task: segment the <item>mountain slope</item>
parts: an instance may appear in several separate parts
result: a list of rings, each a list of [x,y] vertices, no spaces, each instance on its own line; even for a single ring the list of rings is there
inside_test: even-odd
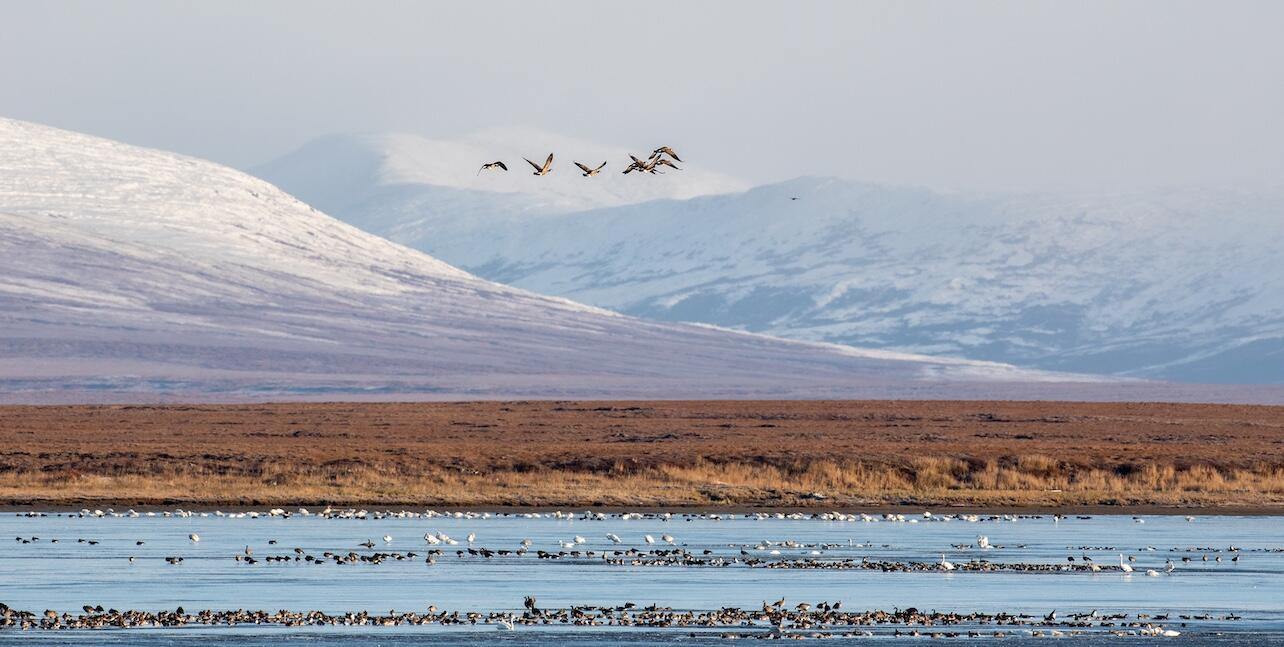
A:
[[[474,191],[409,199],[392,192],[338,206],[335,215],[370,231],[427,252],[487,278],[647,318],[702,322],[790,338],[984,359],[1052,369],[1204,382],[1284,383],[1284,196],[1207,192],[1099,196],[1079,199],[1038,196],[977,197],[870,185],[825,178],[804,178],[738,193],[656,201],[533,217],[523,216],[521,199]],[[434,203],[452,205],[443,213]]]
[[[164,393],[180,397],[304,397],[327,393],[456,397],[538,396],[771,397],[939,394],[982,397],[1006,389],[1000,381],[1038,382],[1080,380],[990,363],[947,360],[786,341],[703,327],[648,322],[491,283],[330,218],[260,180],[212,163],[12,120],[0,120],[0,399],[13,401],[147,397]],[[1039,394],[1037,386],[1017,386],[1012,393]]]

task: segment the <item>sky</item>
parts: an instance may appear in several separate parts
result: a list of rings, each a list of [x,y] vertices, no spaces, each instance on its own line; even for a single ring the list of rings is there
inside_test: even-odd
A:
[[[332,2],[305,0],[0,2],[0,116],[35,121],[248,168],[289,152],[312,138],[331,133],[397,131],[444,137],[495,126],[533,127],[642,150],[664,142],[694,163],[759,183],[814,174],[946,189],[993,191],[1212,186],[1279,188],[1284,180],[1284,2],[1220,1],[808,2],[690,1],[606,2]]]

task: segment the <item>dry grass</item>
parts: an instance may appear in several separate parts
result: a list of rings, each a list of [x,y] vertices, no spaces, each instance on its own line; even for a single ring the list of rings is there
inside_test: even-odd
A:
[[[816,507],[949,504],[980,506],[1156,505],[1272,508],[1284,505],[1284,410],[1270,407],[1216,407],[1193,405],[1104,405],[1044,403],[649,403],[489,403],[397,405],[273,405],[230,407],[0,407],[0,502],[16,505],[336,505]]]
[[[325,504],[423,504],[461,506],[807,506],[809,493],[823,493],[828,499],[821,506],[920,503],[1029,506],[1100,505],[1233,506],[1247,501],[1257,506],[1284,504],[1284,468],[1264,464],[1255,468],[1224,470],[1204,465],[1185,467],[1149,464],[1127,474],[1099,469],[1075,469],[1035,455],[1011,457],[1009,467],[990,460],[978,465],[952,458],[916,458],[901,466],[816,461],[785,466],[701,461],[693,465],[661,465],[639,469],[610,469],[602,472],[559,469],[475,473],[430,466],[417,472],[373,467],[295,470],[278,464],[246,473],[214,473],[196,466],[189,469],[167,469],[158,473],[72,474],[60,472],[10,472],[0,475],[0,499],[15,503],[60,502],[161,504],[168,503],[214,503],[254,505]]]

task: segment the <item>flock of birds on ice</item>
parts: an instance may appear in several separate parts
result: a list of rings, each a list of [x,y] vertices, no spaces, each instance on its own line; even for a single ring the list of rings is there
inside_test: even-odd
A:
[[[660,167],[667,167],[677,170],[682,170],[674,162],[682,161],[676,152],[668,146],[661,146],[653,151],[645,160],[630,154],[631,161],[621,173],[626,174],[637,172],[655,174],[664,174]],[[546,176],[553,171],[554,154],[550,153],[542,164],[537,163],[527,158],[522,158],[534,169],[533,176]],[[592,177],[598,175],[606,166],[608,162],[604,161],[594,167],[585,164],[574,160],[574,165],[579,168],[583,177]],[[496,170],[505,171],[509,170],[507,165],[502,159],[482,164],[477,173]]]
[[[483,547],[475,530],[456,538],[440,531],[422,534],[422,549],[392,551],[392,544],[404,542],[388,534],[353,545],[371,552],[330,550],[315,554],[300,547],[285,550],[277,539],[269,539],[258,555],[250,544],[229,557],[242,564],[287,562],[306,565],[402,562],[420,559],[431,566],[452,550],[459,559],[536,555],[541,560],[589,559],[620,566],[743,566],[771,568],[860,569],[894,572],[1008,571],[1035,572],[1119,571],[1126,576],[1139,569],[1135,557],[1118,552],[1118,564],[1098,564],[1087,552],[1115,551],[1113,546],[1082,546],[1061,565],[1040,562],[1003,564],[977,558],[956,565],[942,552],[937,562],[900,562],[821,557],[836,549],[890,548],[886,545],[808,543],[789,539],[730,544],[723,551],[687,549],[672,532],[642,533],[632,542],[614,532],[605,532],[595,548],[585,536],[577,534],[542,549],[527,537],[510,548]],[[0,606],[0,625],[51,628],[269,622],[283,624],[401,624],[485,622],[509,629],[516,624],[548,624],[552,622],[582,624],[589,606],[547,612],[536,608],[533,598],[528,598],[523,616],[472,613],[448,615],[431,607],[429,614],[396,615],[367,617],[326,615],[316,611],[259,616],[252,612],[210,612],[161,616],[144,612],[107,610],[87,604],[84,617],[46,611],[44,618]],[[706,514],[565,512],[521,513],[378,511],[327,508],[319,512],[278,508],[263,512],[197,512],[182,510],[154,512],[86,510],[75,513],[23,512],[17,516],[38,517],[53,515],[87,518],[188,517],[265,518],[311,517],[358,520],[425,518],[467,520],[500,517],[599,521],[609,518],[666,522],[676,519],[775,519],[897,523],[1010,521],[1045,518],[1039,515],[899,514],[791,513]],[[749,620],[768,620],[777,630],[787,622],[791,629],[805,629],[817,624],[842,624],[833,617],[840,605],[800,603],[791,613],[782,613],[784,599],[772,605],[767,604]],[[654,626],[684,626],[694,618],[648,606],[651,616],[629,615],[644,610],[631,603],[597,617],[604,624],[635,624]],[[1169,614],[1139,615],[1128,631],[1136,635],[1173,636],[1181,633],[1152,623],[1170,620]],[[980,534],[973,543],[951,545],[957,551],[1001,552],[1005,547]],[[1185,548],[1185,553],[1202,553],[1202,561],[1222,561],[1222,548]],[[1147,577],[1173,573],[1178,567],[1170,556],[1161,567],[1143,569]],[[733,616],[745,620],[742,610],[722,609],[717,619],[705,617],[713,626]],[[1231,617],[1181,616],[1181,620],[1238,620]],[[163,559],[171,565],[183,564],[184,556],[171,554]],[[17,537],[15,541],[25,544],[42,542],[39,537]],[[1241,549],[1230,545],[1231,562],[1239,562]],[[98,546],[101,541],[80,536],[76,543]],[[203,540],[193,531],[186,538],[193,547]],[[1055,610],[1042,621],[1049,626],[1058,622]],[[873,625],[869,615],[886,612],[864,612],[860,621]],[[1011,616],[1014,625],[1031,616]],[[1059,514],[1052,517],[1054,524],[1069,518]],[[1082,627],[1085,619],[1075,615],[1071,620]],[[135,546],[145,546],[147,539],[136,539]],[[1088,622],[1104,626],[1095,615]],[[966,622],[966,615],[955,617],[955,622]],[[812,611],[824,612],[823,617],[812,617]],[[894,613],[883,619],[896,623]],[[1137,549],[1155,552],[1154,546]]]

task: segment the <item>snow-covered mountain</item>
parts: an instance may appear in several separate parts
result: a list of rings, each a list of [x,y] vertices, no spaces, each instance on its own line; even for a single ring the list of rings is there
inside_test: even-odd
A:
[[[790,341],[699,326],[649,322],[496,284],[328,217],[263,181],[213,163],[18,121],[0,119],[0,400],[16,401],[137,397],[325,397],[330,394],[412,397],[506,396],[793,397],[909,396],[987,397],[1002,393],[1031,398],[1077,377],[1027,371],[996,363],[941,359]]]
[[[501,211],[521,215],[556,213],[637,203],[657,199],[679,199],[748,189],[747,183],[696,166],[660,175],[622,174],[631,153],[644,157],[661,141],[641,150],[607,146],[527,128],[493,128],[454,138],[436,139],[401,133],[331,135],[314,140],[292,153],[252,170],[252,174],[268,180],[292,195],[308,195],[310,204],[328,212],[360,204],[416,201],[415,217],[425,224],[440,224],[443,215],[454,220],[477,214],[490,215]],[[523,157],[542,165],[550,152],[556,153],[551,174],[538,178]],[[586,179],[574,165],[576,160],[594,169],[604,161],[608,165],[596,176]],[[509,168],[480,171],[481,164],[501,160]],[[417,224],[403,213],[398,224],[407,230]]]
[[[827,178],[805,178],[743,191],[681,199],[663,199],[553,214],[520,195],[424,186],[414,199],[361,184],[342,203],[308,190],[305,170],[287,160],[273,166],[267,178],[289,178],[300,198],[331,203],[335,216],[496,281],[652,319],[694,321],[791,338],[992,360],[1051,369],[1162,378],[1193,382],[1284,383],[1284,196],[1195,191],[1073,198],[1044,196],[972,196],[872,185]]]

